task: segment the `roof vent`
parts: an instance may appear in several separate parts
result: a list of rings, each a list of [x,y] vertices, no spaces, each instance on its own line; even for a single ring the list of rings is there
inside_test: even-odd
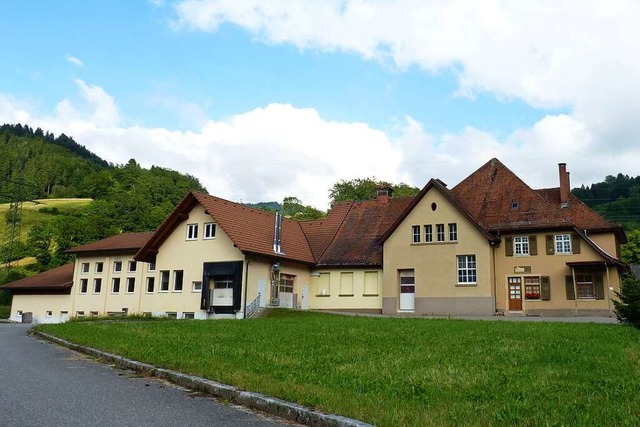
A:
[[[393,190],[391,186],[392,185],[390,185],[386,183],[381,183],[376,189],[376,200],[379,202],[383,203],[387,203],[392,197]]]
[[[277,254],[283,254],[281,249],[282,227],[282,216],[280,212],[276,212],[275,215],[274,233],[273,244],[273,251]]]

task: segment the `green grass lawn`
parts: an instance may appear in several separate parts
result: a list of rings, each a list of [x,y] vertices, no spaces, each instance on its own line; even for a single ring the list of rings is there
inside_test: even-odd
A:
[[[8,306],[0,305],[0,319],[5,319],[9,318],[10,314],[10,306]]]
[[[249,320],[130,322],[74,322],[57,325],[41,325],[36,328],[73,341],[171,369],[194,374],[330,412],[356,418],[381,426],[478,425],[621,425],[640,426],[640,331],[619,325],[446,320],[349,317],[315,313],[276,311],[266,318]]]

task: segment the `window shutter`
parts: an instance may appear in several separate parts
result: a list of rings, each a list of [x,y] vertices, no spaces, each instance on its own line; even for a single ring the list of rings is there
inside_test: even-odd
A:
[[[513,237],[505,237],[505,255],[509,257],[512,256],[513,256]]]
[[[546,254],[549,255],[554,255],[555,253],[554,240],[554,235],[550,234],[546,235],[545,236],[546,250]]]
[[[580,254],[580,244],[581,240],[580,236],[576,233],[572,233],[571,237],[572,253],[575,254]]]
[[[566,299],[569,300],[575,300],[575,294],[574,290],[573,277],[570,275],[566,276],[565,275]]]
[[[550,277],[548,276],[542,276],[540,280],[541,280],[541,299],[546,301],[550,300]]]
[[[536,255],[538,254],[537,249],[537,236],[535,235],[530,235],[529,237],[528,235],[529,243],[529,255]]]
[[[593,278],[594,282],[595,294],[595,299],[597,300],[601,300],[605,299],[605,293],[604,289],[603,276],[601,275],[594,275]]]

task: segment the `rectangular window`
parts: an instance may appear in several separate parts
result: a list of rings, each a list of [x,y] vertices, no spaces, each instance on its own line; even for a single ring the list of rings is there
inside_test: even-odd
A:
[[[113,271],[116,273],[118,273],[122,271],[122,261],[114,261],[114,267]]]
[[[90,311],[90,316],[95,317],[97,317],[99,314],[99,312],[97,311]]]
[[[366,271],[364,274],[364,295],[378,295],[378,271]]]
[[[95,272],[98,273],[102,273],[103,271],[103,262],[96,262],[95,265]]]
[[[177,319],[177,313],[175,312],[167,312],[167,317],[171,319]]]
[[[458,240],[457,233],[457,224],[455,223],[450,223],[448,224],[449,234],[449,241],[450,241],[454,242]]]
[[[128,271],[131,272],[136,272],[137,268],[137,262],[135,261],[129,261],[128,264]]]
[[[101,287],[102,279],[100,278],[95,278],[94,281],[94,293],[99,294],[101,291]]]
[[[318,281],[317,286],[317,290],[316,295],[326,296],[330,296],[330,273],[319,273]]]
[[[198,224],[188,224],[187,227],[187,240],[196,240],[198,236]]]
[[[169,276],[170,272],[168,271],[161,271],[160,276],[160,292],[167,292],[169,289]]]
[[[155,282],[155,277],[147,277],[147,281],[146,292],[148,293],[152,293],[154,292]]]
[[[215,238],[216,230],[216,224],[214,223],[205,223],[204,226],[204,239],[211,239]]]
[[[90,268],[90,264],[88,263],[82,263],[81,268],[81,272],[85,274],[88,273],[89,273]]]
[[[214,289],[232,289],[233,287],[233,276],[216,276],[214,280]]]
[[[148,268],[147,268],[149,272],[152,272],[156,270],[156,263],[154,262],[152,263],[148,263]]]
[[[429,243],[433,241],[433,229],[432,225],[428,224],[430,225],[424,225],[425,235],[425,242]]]
[[[440,242],[444,242],[445,240],[445,231],[444,224],[436,224],[437,241]]]
[[[126,292],[129,293],[134,293],[135,289],[135,278],[131,277],[130,277],[128,278],[127,279],[127,287]]]
[[[193,312],[184,312],[183,314],[183,318],[187,320],[193,320],[195,317]]]
[[[412,242],[415,243],[420,243],[420,226],[416,225],[415,225],[413,226],[412,227]]]
[[[52,317],[52,311],[46,311],[46,317]]]
[[[524,277],[525,289],[525,299],[530,300],[541,300],[541,294],[540,277]]]
[[[200,281],[193,281],[192,284],[192,292],[201,292],[202,290],[202,282]]]
[[[514,253],[516,256],[521,255],[519,256],[529,255],[529,237],[527,236],[515,236],[513,242],[514,240]]]
[[[457,262],[458,284],[473,284],[477,283],[476,256],[474,255],[457,255]]]
[[[174,287],[173,291],[176,292],[181,292],[183,289],[183,270],[174,270]]]
[[[76,313],[76,317],[79,318],[83,318],[84,316],[84,311],[77,311]]]
[[[85,278],[80,280],[80,293],[82,294],[86,294],[88,289],[88,279]]]
[[[340,295],[347,295],[351,296],[354,294],[353,287],[353,273],[349,272],[342,272],[340,279]]]
[[[280,292],[293,293],[295,276],[294,275],[286,274],[281,274],[280,277],[280,283],[279,290]]]
[[[118,276],[118,278],[113,278],[112,281],[112,293],[116,294],[120,292],[120,284],[121,280]]]
[[[572,252],[571,247],[571,236],[568,234],[559,234],[555,236],[555,250],[556,254],[569,254]]]
[[[587,274],[581,275],[576,275],[576,285],[579,299],[595,299],[595,292],[593,280],[591,275]]]

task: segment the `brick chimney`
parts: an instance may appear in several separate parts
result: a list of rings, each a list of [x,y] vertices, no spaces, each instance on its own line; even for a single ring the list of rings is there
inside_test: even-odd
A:
[[[389,184],[383,183],[376,188],[376,198],[377,202],[385,204],[386,203],[392,198],[393,189],[392,188]]]
[[[570,187],[570,183],[569,172],[566,171],[566,163],[559,163],[559,173],[560,195],[560,201],[561,207],[567,207],[569,203]]]

